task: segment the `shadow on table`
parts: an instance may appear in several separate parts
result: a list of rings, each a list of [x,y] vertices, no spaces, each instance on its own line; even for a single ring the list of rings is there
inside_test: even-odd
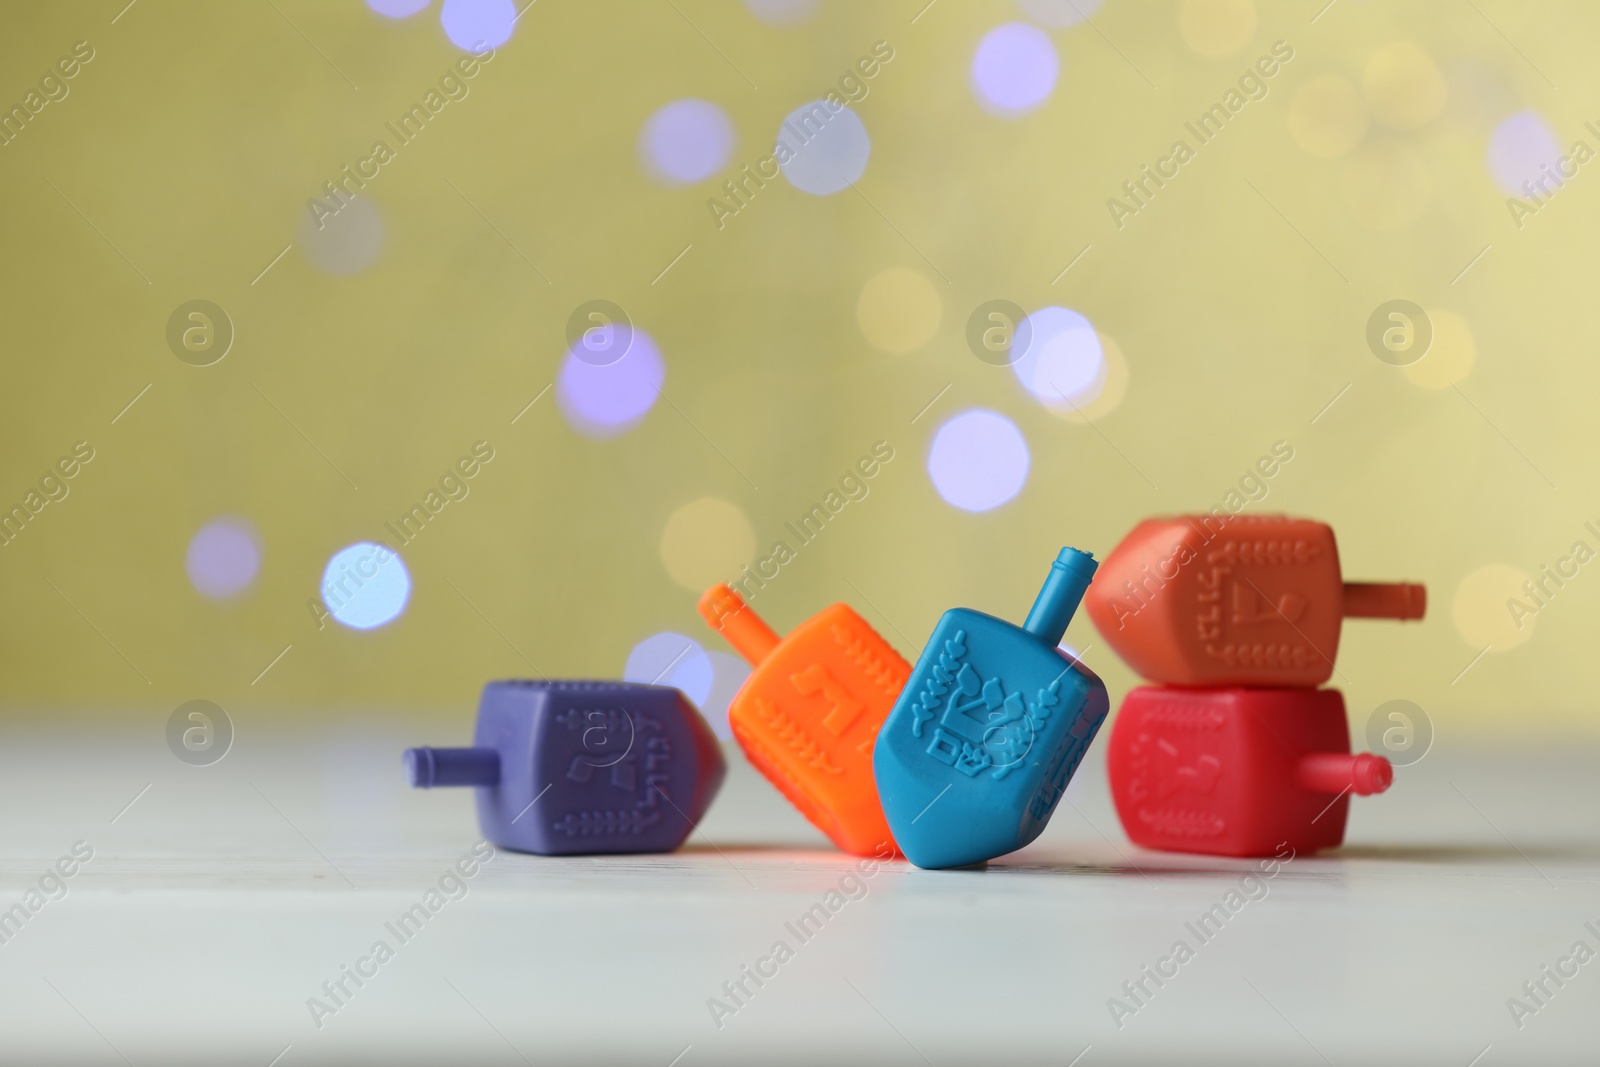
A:
[[[1325,877],[1347,873],[1357,863],[1448,865],[1498,864],[1538,870],[1539,862],[1600,865],[1600,845],[1549,843],[1507,844],[1395,843],[1351,846],[1311,855],[1302,855],[1283,865],[1283,873]],[[1232,878],[1258,869],[1258,864],[1271,857],[1244,858],[1138,851],[1118,857],[1121,862],[1060,859],[996,860],[989,865],[989,871],[1077,876],[1112,875],[1153,879],[1212,877]]]
[[[1580,862],[1600,862],[1600,844],[1535,843],[1517,844],[1461,844],[1439,843],[1416,844],[1392,843],[1347,846],[1326,854],[1326,858],[1446,864],[1455,863],[1508,861],[1513,862],[1540,859]]]
[[[1020,854],[969,867],[926,872],[901,859],[883,861],[885,870],[898,870],[922,876],[1023,875],[1050,875],[1064,877],[1119,877],[1155,879],[1235,878],[1256,870],[1272,857],[1232,857],[1108,848],[1092,845],[1066,853],[1060,847],[1049,849],[1055,855]],[[1298,856],[1282,865],[1284,873],[1301,873],[1323,877],[1343,875],[1354,863],[1379,863],[1435,865],[1504,864],[1536,868],[1540,861],[1600,865],[1600,844],[1552,843],[1509,844],[1437,842],[1352,845],[1316,854]],[[737,863],[778,867],[845,869],[861,863],[863,859],[824,847],[756,842],[721,843],[715,846],[690,842],[678,851],[687,855],[714,856]]]

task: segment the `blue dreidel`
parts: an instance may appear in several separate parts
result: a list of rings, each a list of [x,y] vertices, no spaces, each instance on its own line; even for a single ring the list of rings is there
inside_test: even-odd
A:
[[[889,825],[906,858],[921,868],[945,868],[976,864],[1026,846],[1042,831],[1110,707],[1103,681],[1057,647],[1098,565],[1089,553],[1063,547],[1022,627],[963,607],[944,613],[877,738],[874,753],[875,780]]]
[[[676,688],[615,682],[517,680],[488,683],[482,695],[472,748],[409,748],[404,758],[408,780],[413,787],[474,786],[481,831],[497,847],[549,855],[672,851],[681,845],[708,808],[726,774],[726,764],[718,741],[693,705]]]

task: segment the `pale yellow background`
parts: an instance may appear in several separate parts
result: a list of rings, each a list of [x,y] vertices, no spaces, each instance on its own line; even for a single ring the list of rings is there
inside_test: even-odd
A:
[[[981,35],[1026,13],[1013,2],[833,3],[793,30],[765,26],[734,0],[614,3],[538,0],[488,67],[368,188],[386,233],[378,263],[346,279],[314,271],[300,245],[307,201],[457,58],[431,10],[395,23],[354,2],[180,3],[97,2],[5,5],[0,18],[0,102],[16,98],[84,38],[98,55],[0,158],[1,502],[14,503],[75,440],[89,439],[98,456],[0,557],[0,696],[18,717],[70,705],[153,719],[192,697],[289,716],[337,716],[353,709],[469,709],[483,680],[510,675],[615,676],[642,637],[671,628],[724,648],[700,626],[687,580],[734,575],[881,438],[897,456],[759,601],[779,629],[846,598],[910,658],[944,608],[964,604],[1020,620],[1059,545],[1108,550],[1143,515],[1212,505],[1280,438],[1296,450],[1263,505],[1333,522],[1349,578],[1424,580],[1432,601],[1423,624],[1351,623],[1338,664],[1357,729],[1382,700],[1416,700],[1444,731],[1578,730],[1593,721],[1600,566],[1585,568],[1522,633],[1508,627],[1503,574],[1535,575],[1600,519],[1593,345],[1600,166],[1586,167],[1519,231],[1483,160],[1495,124],[1530,107],[1568,144],[1600,115],[1599,6],[1555,3],[1105,4],[1089,25],[1049,30],[1062,70],[1049,102],[1017,121],[993,117],[974,101],[967,74]],[[879,39],[896,49],[857,108],[874,148],[858,194],[811,197],[776,181],[719,233],[704,203],[718,182],[669,189],[650,181],[635,152],[641,123],[661,104],[692,95],[721,105],[737,129],[731,166],[764,157],[784,114],[822,93]],[[963,331],[974,306],[993,298],[1080,310],[1122,355],[1093,424],[1055,415],[968,351]],[[597,296],[619,302],[663,349],[666,396],[630,434],[597,443],[570,430],[550,395],[510,422],[555,377],[571,309]],[[498,456],[404,555],[417,585],[405,616],[372,633],[316,628],[306,606],[333,551],[382,531],[479,438]],[[1028,437],[1034,466],[1018,498],[985,515],[954,511],[933,492],[923,461],[939,423],[973,405],[1006,413]],[[1296,54],[1233,122],[1119,231],[1105,203],[1281,38]],[[232,513],[260,528],[265,564],[253,589],[225,605],[202,599],[184,575],[184,550],[201,524]],[[1363,336],[1372,309],[1398,297],[1436,311],[1440,342],[1430,361],[1402,370],[1374,359]],[[194,369],[167,351],[164,325],[175,306],[198,297],[224,306],[238,334],[223,362]],[[1068,634],[1121,695],[1134,681],[1080,617]]]

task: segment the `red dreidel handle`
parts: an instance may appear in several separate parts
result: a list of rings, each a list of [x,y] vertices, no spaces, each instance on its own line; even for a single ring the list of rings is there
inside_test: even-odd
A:
[[[1357,583],[1345,582],[1343,586],[1343,615],[1348,618],[1374,618],[1404,620],[1419,620],[1424,617],[1426,606],[1426,591],[1424,585],[1407,583]]]
[[[1372,754],[1312,753],[1301,757],[1297,765],[1297,780],[1300,787],[1310,792],[1341,794],[1348,791],[1358,795],[1371,795],[1386,791],[1393,782],[1393,767],[1385,757]]]

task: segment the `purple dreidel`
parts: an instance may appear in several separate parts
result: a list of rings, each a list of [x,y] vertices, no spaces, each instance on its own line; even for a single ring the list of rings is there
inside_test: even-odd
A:
[[[676,688],[617,682],[515,680],[488,683],[482,695],[472,748],[410,748],[403,759],[412,787],[475,786],[481,831],[497,847],[549,855],[672,851],[681,845],[708,808],[725,776],[726,764],[716,737],[687,698]]]

